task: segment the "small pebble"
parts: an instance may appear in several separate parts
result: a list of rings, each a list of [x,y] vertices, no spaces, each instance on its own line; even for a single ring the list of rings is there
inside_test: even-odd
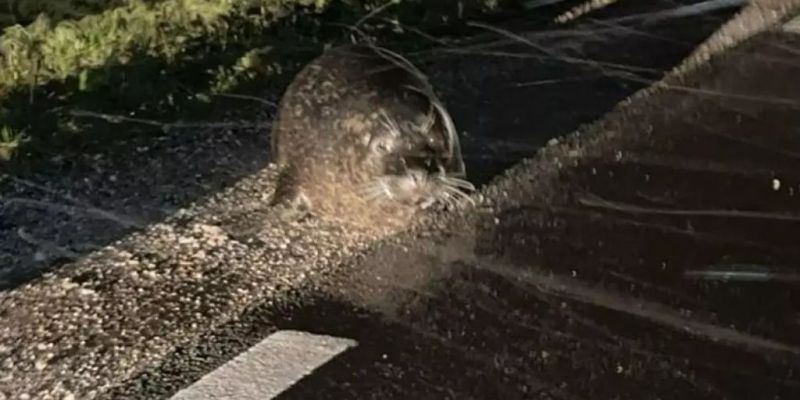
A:
[[[773,178],[772,181],[772,187],[774,191],[776,191],[780,190],[781,184],[780,180],[776,178]]]
[[[43,359],[39,359],[35,362],[34,366],[36,370],[40,371],[44,370],[47,366],[48,365],[47,360]]]

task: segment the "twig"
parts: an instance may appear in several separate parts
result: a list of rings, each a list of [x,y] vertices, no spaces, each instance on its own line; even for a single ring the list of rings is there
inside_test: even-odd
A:
[[[674,18],[689,17],[711,12],[727,8],[739,7],[747,3],[749,0],[709,0],[703,2],[679,7],[659,12],[648,18],[643,19],[645,23],[651,23],[666,19]]]
[[[603,74],[632,82],[648,85],[656,85],[661,88],[708,96],[728,98],[762,103],[800,108],[800,102],[790,98],[770,97],[732,93],[709,89],[670,84],[665,82],[640,76],[636,73],[657,73],[661,74],[665,71],[648,68],[575,57],[551,50],[524,37],[509,31],[478,22],[467,22],[468,26],[484,29],[504,36],[517,42],[527,45],[551,58],[575,65],[585,65],[600,70]],[[443,49],[446,51],[459,53],[458,49]],[[502,52],[500,55],[509,56],[515,55]]]
[[[641,286],[641,287],[651,289],[671,297],[679,299],[687,303],[697,305],[702,304],[702,302],[681,293],[668,287],[646,281],[618,271],[610,270],[605,271],[611,276],[626,282]]]
[[[567,82],[583,81],[593,79],[597,79],[597,75],[586,75],[584,76],[579,76],[567,78],[557,79],[546,79],[533,81],[523,82],[519,82],[512,85],[515,87],[525,87],[540,86],[552,84],[557,84]]]
[[[137,221],[115,215],[111,212],[93,207],[82,207],[74,205],[68,205],[38,200],[14,197],[10,198],[6,198],[0,197],[0,205],[6,206],[19,205],[43,209],[47,209],[71,215],[79,213],[114,222],[128,228],[141,228],[145,226]]]
[[[84,117],[100,119],[110,123],[118,124],[124,122],[129,122],[153,126],[157,127],[166,132],[172,129],[204,128],[213,129],[248,128],[259,128],[264,126],[264,124],[230,123],[187,123],[181,122],[167,123],[154,120],[131,117],[120,115],[110,114],[81,110],[71,110],[70,115],[77,117]]]
[[[717,210],[713,209],[703,210],[669,209],[644,207],[607,200],[593,194],[583,194],[578,196],[578,202],[582,205],[591,207],[602,208],[629,213],[640,214],[652,214],[669,215],[692,216],[729,217],[736,218],[763,219],[800,222],[800,216],[788,214],[784,214],[754,211],[730,210]]]
[[[694,121],[694,126],[699,127],[706,134],[722,138],[726,140],[760,149],[794,159],[800,159],[800,152],[791,150],[788,146],[778,147],[755,140],[751,140],[745,137],[745,135],[733,135],[725,133],[724,132],[698,120],[699,121]]]
[[[10,180],[20,185],[35,189],[61,197],[73,203],[82,203],[70,195],[69,194],[61,193],[55,190],[27,179],[11,176],[13,177],[9,177]]]
[[[655,86],[670,90],[680,91],[688,93],[716,97],[728,98],[784,106],[788,106],[795,109],[800,108],[800,102],[791,98],[773,97],[732,93],[712,89],[708,89],[670,84],[663,81],[656,81],[644,78],[629,76],[621,76],[622,79],[626,79],[635,82],[646,84],[652,84]]]
[[[54,196],[63,198],[76,206],[89,210],[93,210],[96,214],[119,223],[121,221],[119,220],[126,221],[122,224],[129,227],[141,227],[141,224],[129,218],[119,218],[116,214],[97,208],[85,201],[77,199],[69,194],[60,192],[29,180],[17,177],[9,177],[12,181],[18,184],[42,191],[50,194]]]
[[[764,350],[796,356],[800,355],[800,348],[771,339],[750,334],[682,315],[678,310],[663,304],[618,294],[599,288],[592,287],[577,280],[530,268],[516,268],[502,265],[495,259],[477,266],[481,269],[495,274],[511,281],[522,281],[543,293],[574,301],[628,314],[698,337],[707,339],[713,342],[723,342],[730,345],[739,346],[755,354],[763,355]]]
[[[591,0],[580,4],[561,14],[554,19],[555,22],[562,24],[575,20],[582,16],[609,6],[618,1],[619,0]]]
[[[684,272],[684,276],[688,278],[729,281],[747,281],[768,282],[772,281],[795,282],[800,282],[800,274],[778,270],[777,268],[751,264],[734,264],[730,265],[713,265],[706,269],[694,270],[688,270]]]
[[[525,2],[524,7],[528,10],[530,10],[542,7],[548,6],[561,2],[566,1],[564,0],[530,0]]]
[[[708,232],[699,232],[692,229],[685,229],[665,224],[649,223],[615,216],[611,218],[614,223],[622,224],[642,228],[653,229],[672,234],[692,237],[693,239],[728,244],[742,245],[761,249],[778,253],[784,253],[788,251],[787,247],[782,247],[756,242],[734,237],[730,237]],[[595,212],[591,212],[565,208],[553,208],[553,211],[581,217],[586,216],[593,217]]]
[[[256,101],[274,108],[279,106],[274,102],[254,96],[237,94],[218,93],[213,96],[222,97],[249,100]]]
[[[57,254],[69,259],[78,259],[79,254],[67,248],[57,245],[55,242],[42,240],[37,239],[27,232],[21,227],[17,229],[17,234],[21,240],[39,249],[42,249],[50,254]]]
[[[653,68],[639,67],[609,62],[605,62],[589,59],[574,57],[549,49],[513,32],[482,23],[478,22],[467,22],[468,26],[479,28],[493,32],[526,45],[553,58],[567,63],[579,65],[587,65],[595,68],[601,71],[608,76],[616,76],[624,78],[633,71],[646,72],[655,72],[659,73],[664,72]]]
[[[526,32],[526,38],[529,40],[533,39],[542,40],[574,39],[578,37],[593,39],[608,33],[618,32],[621,29],[617,27],[612,28],[592,29],[581,28],[571,29],[555,29],[543,31],[530,32]],[[503,47],[515,43],[519,43],[519,39],[498,39],[486,41],[477,40],[485,35],[476,35],[474,41],[469,41],[473,44],[463,44],[458,48],[463,51],[476,50],[486,50],[494,48]],[[427,50],[421,50],[410,55],[417,56],[441,50],[442,49],[431,49]]]
[[[398,0],[388,0],[387,2],[368,13],[358,20],[352,27],[355,28],[359,27],[362,24],[369,19],[382,12],[391,6],[399,2]]]
[[[607,22],[614,24],[619,24],[629,22],[638,22],[645,24],[657,22],[669,19],[694,16],[726,8],[737,7],[746,3],[748,0],[709,0],[704,2],[672,8],[660,11],[634,14],[607,20]]]
[[[403,29],[411,32],[433,43],[443,46],[448,46],[449,44],[445,41],[441,39],[435,37],[427,33],[416,27],[410,25],[404,24],[401,22],[387,18],[380,18],[385,22],[398,25]]]
[[[665,167],[677,170],[696,171],[738,175],[752,177],[772,177],[776,174],[776,170],[753,165],[747,165],[739,166],[728,163],[705,159],[666,155],[651,153],[632,154],[628,153],[623,159],[627,162],[637,163],[647,166]]]
[[[612,33],[616,33],[616,31],[657,40],[672,44],[678,45],[690,48],[694,48],[694,45],[685,41],[675,39],[671,37],[652,33],[620,24],[616,24],[602,20],[591,18],[588,21],[593,24],[610,29]]]

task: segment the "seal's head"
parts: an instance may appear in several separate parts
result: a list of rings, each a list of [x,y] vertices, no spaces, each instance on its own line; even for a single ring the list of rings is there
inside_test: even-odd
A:
[[[292,216],[309,212],[366,226],[406,225],[419,209],[436,205],[454,205],[472,200],[464,193],[474,188],[467,181],[457,133],[452,120],[425,76],[403,57],[386,49],[371,45],[353,45],[327,51],[301,71],[284,93],[272,132],[272,151],[281,172],[272,204],[284,206]]]
[[[405,115],[402,124],[382,110],[380,116],[384,129],[372,136],[368,149],[371,158],[381,164],[382,172],[361,185],[361,194],[370,202],[396,202],[406,206],[418,206],[421,210],[437,204],[454,207],[464,203],[472,203],[472,199],[464,192],[474,190],[474,186],[464,179],[465,171],[458,141],[458,137],[449,115],[435,98],[425,97],[431,106],[427,114]]]

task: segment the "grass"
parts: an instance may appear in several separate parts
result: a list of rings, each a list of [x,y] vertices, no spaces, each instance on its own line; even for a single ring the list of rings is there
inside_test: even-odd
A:
[[[367,0],[97,0],[55,1],[47,14],[25,15],[32,23],[8,26],[0,38],[0,125],[10,133],[6,153],[22,152],[21,157],[3,157],[16,160],[33,159],[74,150],[80,152],[94,145],[101,147],[129,136],[156,134],[155,129],[143,129],[142,124],[124,125],[107,118],[103,120],[76,117],[75,111],[86,110],[105,115],[116,114],[169,121],[209,116],[218,111],[215,95],[228,93],[257,94],[267,87],[280,88],[302,64],[332,43],[343,41],[352,31],[348,28],[360,22],[359,29],[369,35],[404,42],[409,47],[420,47],[420,37],[406,31],[398,34],[397,25],[385,21],[401,21],[405,24],[422,27],[453,25],[457,18],[480,15],[497,6],[493,0],[447,1],[395,1],[389,6],[385,1]],[[90,4],[80,12],[71,14],[64,12],[66,3]],[[12,140],[13,132],[28,132],[26,141]],[[379,23],[364,19],[365,15],[386,17]]]
[[[26,25],[34,21],[39,14],[46,14],[52,21],[59,21],[69,19],[77,19],[92,14],[98,13],[105,9],[116,7],[124,4],[126,0],[6,0],[0,8],[0,29],[13,25]]]
[[[228,20],[237,19],[258,26],[264,26],[292,11],[294,6],[323,8],[329,0],[254,0],[248,1],[226,0],[166,0],[152,4],[141,0],[131,0],[124,5],[76,20],[66,20],[54,25],[47,14],[40,14],[29,26],[15,25],[7,28],[0,39],[0,51],[4,56],[0,65],[0,98],[20,85],[36,85],[75,76],[93,68],[128,63],[136,56],[144,55],[173,60],[199,39],[217,43],[232,39],[228,36],[236,32]]]
[[[9,161],[14,155],[19,146],[27,140],[27,138],[23,132],[15,132],[11,127],[2,127],[0,130],[0,161]]]

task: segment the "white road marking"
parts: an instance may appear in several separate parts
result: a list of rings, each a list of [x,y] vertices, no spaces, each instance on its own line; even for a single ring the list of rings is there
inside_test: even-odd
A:
[[[796,16],[798,17],[795,17],[791,20],[783,25],[783,30],[790,33],[800,34],[800,16]]]
[[[193,384],[175,394],[170,400],[269,400],[283,392],[314,370],[349,348],[358,345],[354,340],[314,334],[298,331],[285,330],[276,332],[220,367],[201,378]]]

